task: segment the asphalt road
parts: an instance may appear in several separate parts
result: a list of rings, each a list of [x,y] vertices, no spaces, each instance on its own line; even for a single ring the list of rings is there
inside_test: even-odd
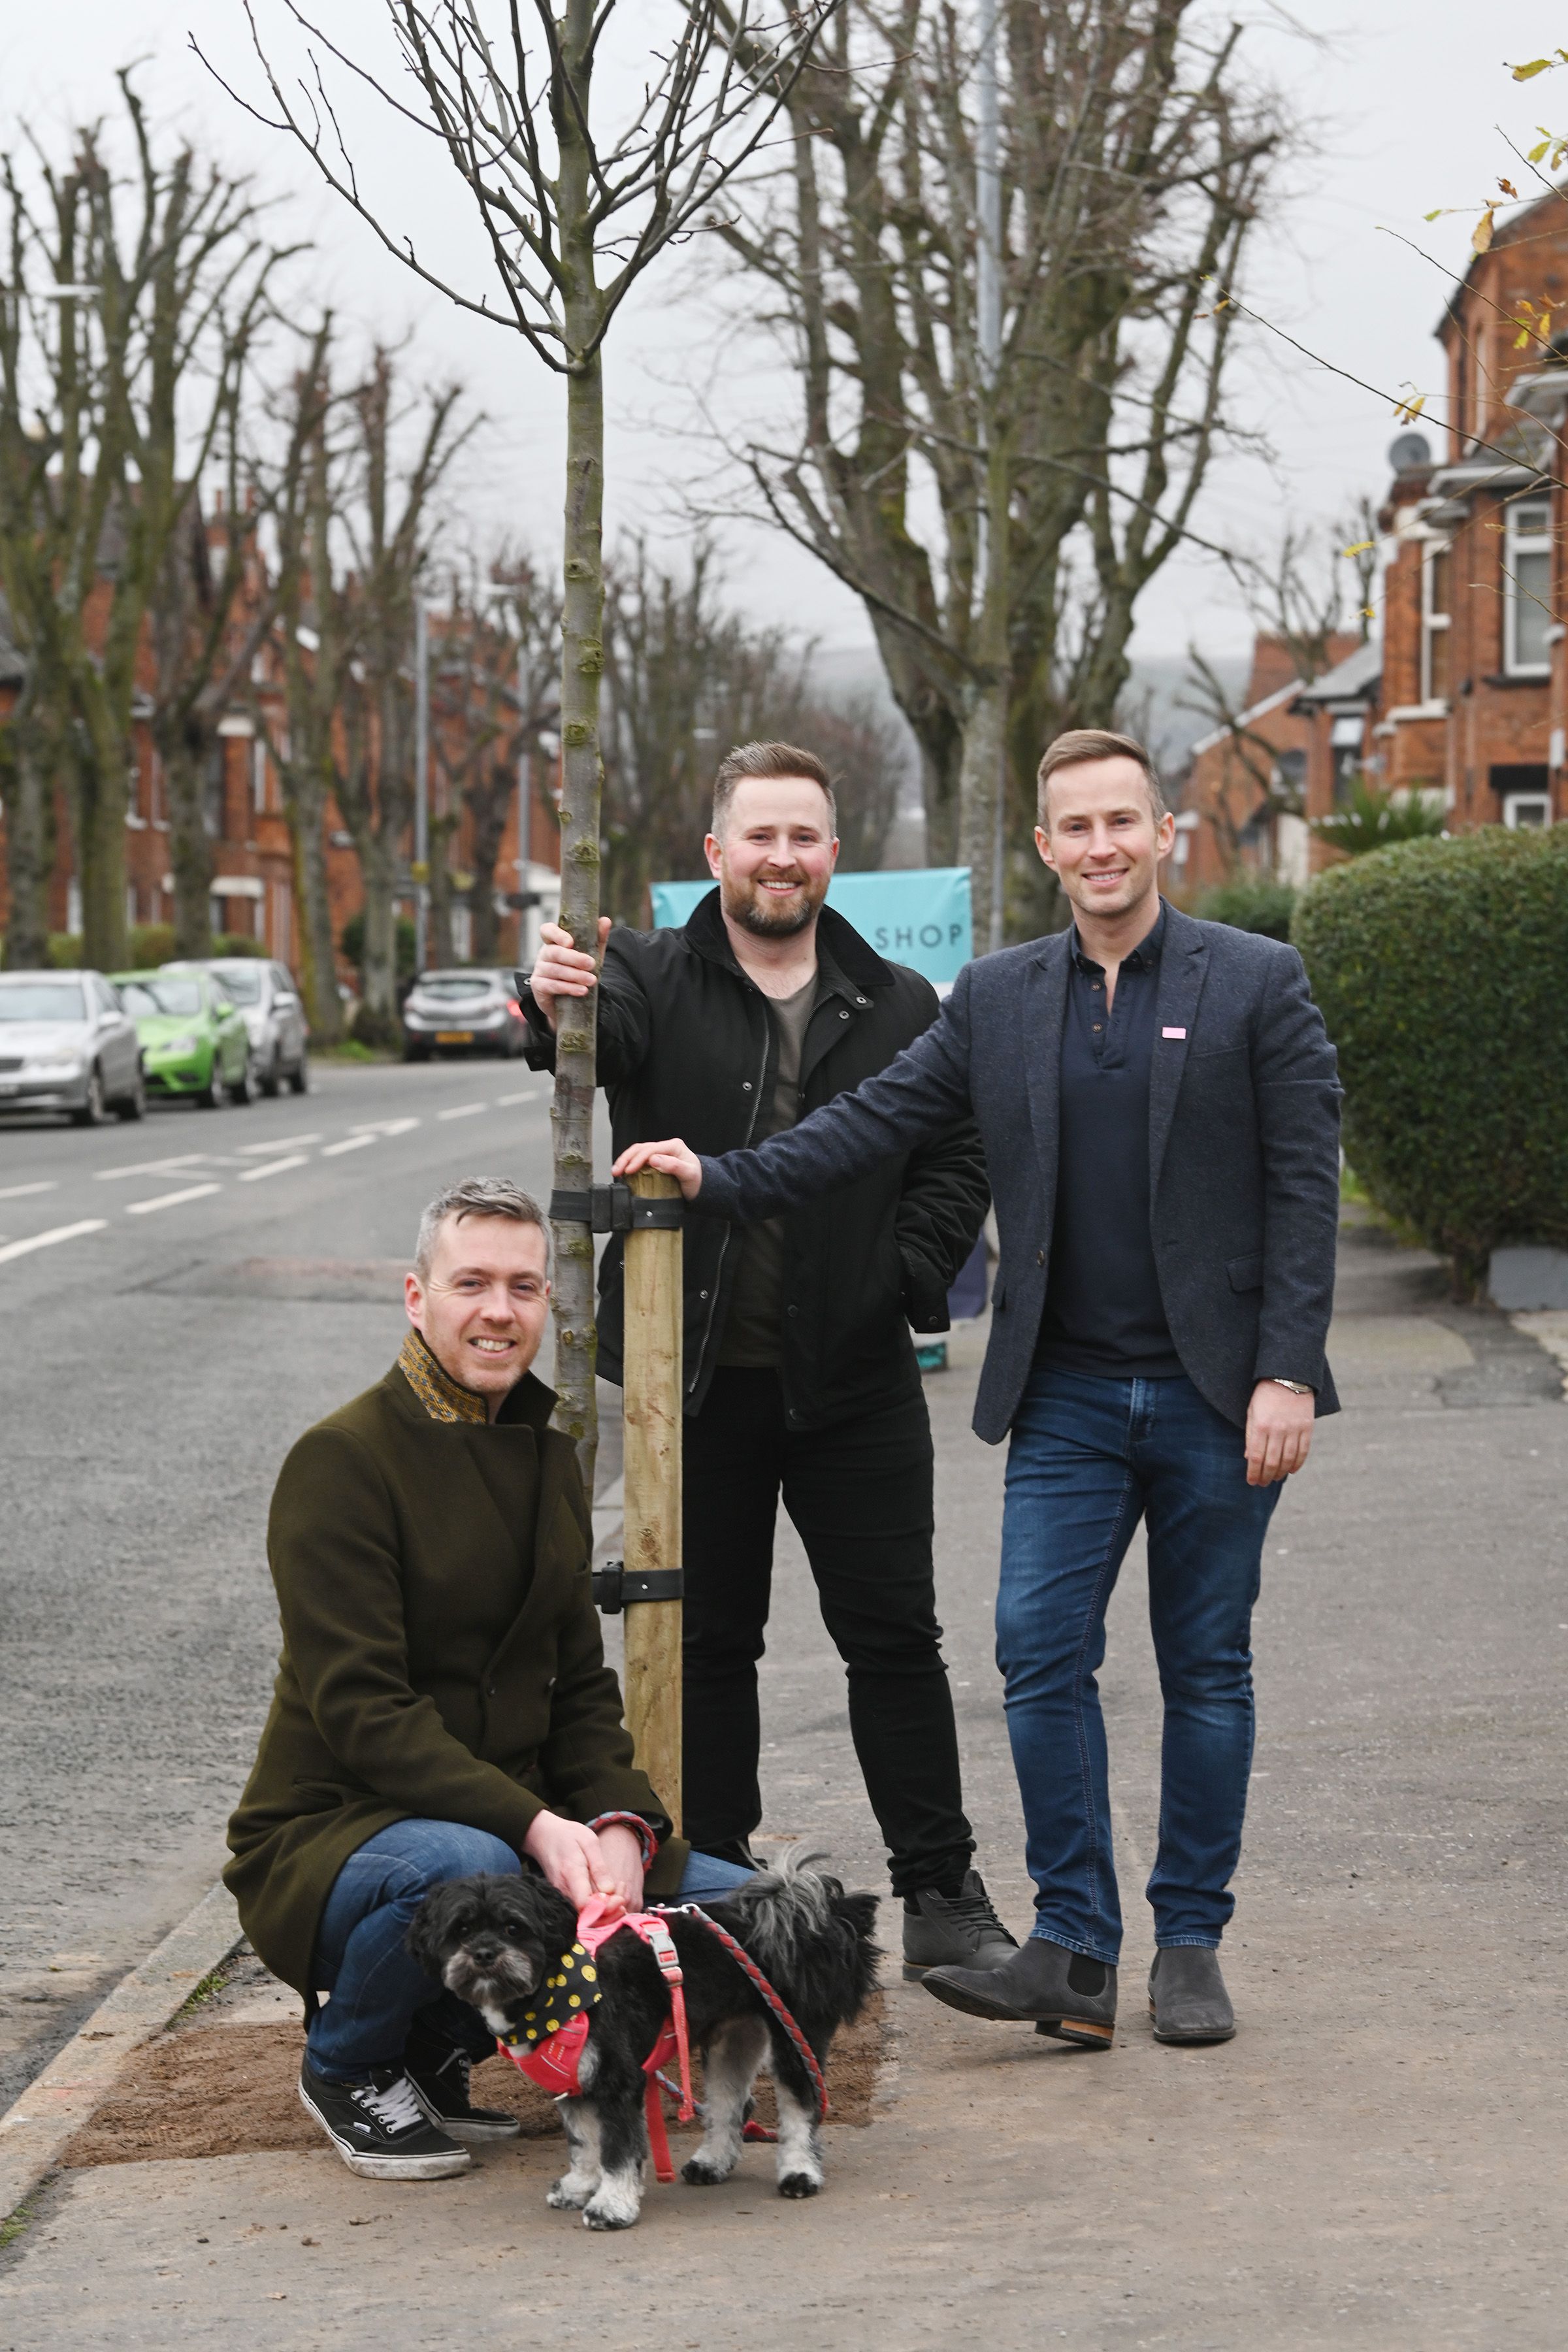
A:
[[[154,1107],[143,1123],[86,1130],[13,1118],[0,1121],[0,2108],[4,2107],[105,1990],[211,1884],[226,1819],[267,1706],[277,1629],[263,1548],[268,1499],[281,1457],[301,1429],[381,1375],[402,1340],[401,1279],[423,1203],[445,1182],[470,1173],[505,1173],[548,1193],[550,1085],[514,1061],[330,1067],[314,1072],[312,1093],[213,1112],[184,1104]]]

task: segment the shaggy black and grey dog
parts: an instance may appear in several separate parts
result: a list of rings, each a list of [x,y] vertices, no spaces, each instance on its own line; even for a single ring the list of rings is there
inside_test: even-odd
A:
[[[816,2194],[824,2180],[815,2090],[798,2053],[736,1960],[700,1921],[675,1912],[667,1919],[682,1968],[689,2039],[704,2067],[703,2138],[681,2173],[688,2183],[709,2186],[727,2179],[739,2160],[749,2094],[764,2060],[773,2074],[778,2110],[777,2173],[780,2194],[800,2199]],[[587,2227],[626,2228],[638,2219],[647,2145],[643,2064],[670,2009],[668,1987],[649,1949],[631,1930],[621,1930],[599,1947],[597,1990],[580,2072],[581,2096],[559,2100],[572,2165],[548,2194],[551,2206],[583,2210]],[[870,1939],[877,1901],[814,1869],[808,1858],[763,1871],[727,1900],[702,1906],[757,1963],[795,2020],[824,2073],[834,2032],[858,2016],[873,1985],[879,1954]],[[531,1997],[575,1939],[576,1917],[571,1903],[540,1876],[527,1874],[454,1880],[431,1892],[410,1925],[407,1948],[429,1975],[476,2009],[497,2035],[517,2032]]]

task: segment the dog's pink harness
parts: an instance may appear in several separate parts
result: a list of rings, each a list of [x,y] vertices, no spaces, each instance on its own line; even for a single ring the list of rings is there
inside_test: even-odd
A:
[[[679,2123],[690,2122],[694,2114],[682,1969],[667,1924],[658,1913],[613,1911],[608,1898],[595,1895],[579,1914],[576,1939],[592,1958],[615,1933],[628,1927],[647,1945],[668,1987],[671,2008],[643,2068],[647,2083],[645,2103],[649,2141],[658,2180],[670,2183],[674,2177],[660,2095],[659,2070],[677,2059],[679,2072]],[[497,2039],[500,2053],[552,2096],[580,2096],[580,2069],[589,2027],[589,2012],[583,2011],[555,2032],[547,2042],[527,2045],[514,2039]]]

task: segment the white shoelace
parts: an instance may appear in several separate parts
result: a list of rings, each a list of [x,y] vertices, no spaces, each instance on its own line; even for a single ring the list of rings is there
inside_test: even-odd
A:
[[[388,2132],[397,2132],[423,2126],[426,2119],[406,2075],[401,2075],[382,2089],[368,2085],[355,2089],[353,2098]]]

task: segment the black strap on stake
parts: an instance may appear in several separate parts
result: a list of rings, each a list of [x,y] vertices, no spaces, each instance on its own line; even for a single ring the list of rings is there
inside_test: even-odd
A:
[[[592,1571],[593,1600],[604,1614],[621,1613],[627,1602],[680,1601],[684,1589],[684,1573],[681,1568],[649,1570],[627,1569],[622,1560],[613,1560]]]
[[[552,1192],[549,1213],[552,1221],[584,1225],[597,1233],[627,1233],[638,1230],[679,1230],[683,1226],[685,1202],[679,1198],[645,1198],[632,1192],[627,1183],[617,1181],[584,1190],[555,1190]]]

